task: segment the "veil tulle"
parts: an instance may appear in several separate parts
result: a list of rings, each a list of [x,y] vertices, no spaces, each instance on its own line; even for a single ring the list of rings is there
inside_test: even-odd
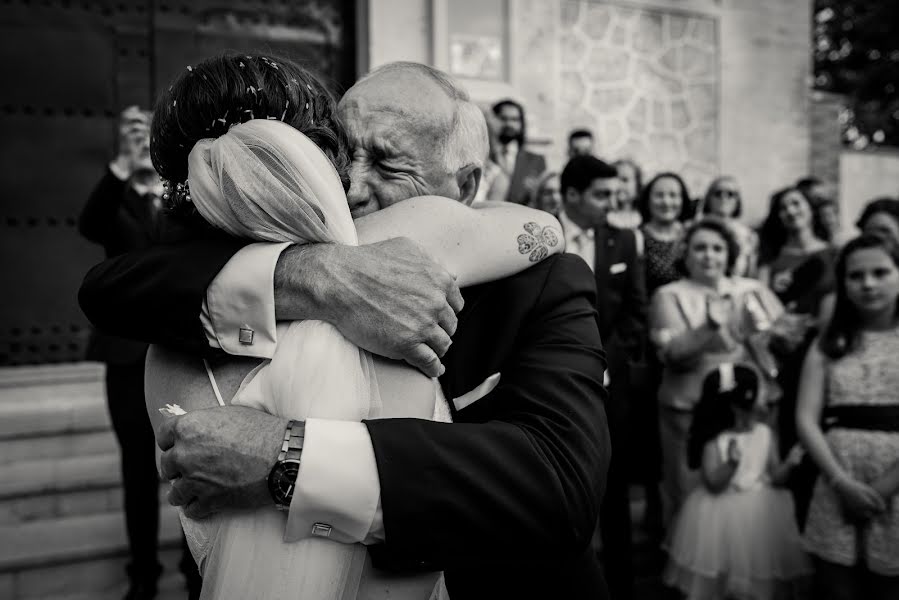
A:
[[[356,233],[339,176],[326,156],[307,136],[278,120],[253,120],[234,126],[221,138],[200,140],[190,152],[188,178],[192,200],[200,214],[213,225],[239,238],[274,242],[358,244]],[[191,548],[204,575],[203,598],[305,598],[330,599],[354,598],[360,581],[366,551],[361,544],[350,545],[314,538],[297,541],[284,539],[287,516],[271,507],[250,511],[229,511],[200,522],[181,517]],[[344,338],[334,326],[320,321],[292,322],[280,337],[273,359],[254,371],[231,403],[248,406],[297,420],[312,417],[357,421],[378,416],[381,404],[371,356]]]

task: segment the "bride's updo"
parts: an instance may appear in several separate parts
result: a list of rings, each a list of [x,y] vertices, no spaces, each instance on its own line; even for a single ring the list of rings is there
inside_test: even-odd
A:
[[[336,100],[331,91],[311,72],[289,60],[261,54],[228,54],[207,59],[196,65],[187,67],[158,99],[151,126],[151,155],[154,166],[161,177],[174,185],[187,180],[189,152],[200,139],[219,137],[227,132],[230,126],[253,119],[273,119],[282,121],[308,136],[332,162],[346,190],[349,183],[348,174],[350,159],[347,137],[336,115]],[[174,212],[192,212],[179,195],[173,195],[170,207]]]

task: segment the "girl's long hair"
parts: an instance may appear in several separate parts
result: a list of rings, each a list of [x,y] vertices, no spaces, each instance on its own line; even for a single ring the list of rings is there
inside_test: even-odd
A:
[[[857,349],[859,341],[859,335],[862,325],[862,318],[859,312],[848,296],[846,286],[846,273],[848,258],[856,251],[876,248],[881,249],[890,256],[894,264],[899,268],[899,248],[891,241],[874,235],[866,234],[851,240],[840,253],[836,263],[836,299],[833,315],[820,338],[819,348],[828,357],[835,360],[841,358]],[[899,312],[899,303],[897,303],[897,312]]]
[[[695,408],[687,439],[687,461],[689,468],[694,470],[701,467],[704,448],[707,443],[735,425],[733,406],[744,408],[753,406],[758,395],[759,385],[759,378],[754,368],[744,365],[733,365],[733,388],[722,390],[722,366],[710,372],[704,379],[701,397]]]

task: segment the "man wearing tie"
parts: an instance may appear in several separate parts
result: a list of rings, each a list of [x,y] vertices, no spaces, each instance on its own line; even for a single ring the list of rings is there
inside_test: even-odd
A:
[[[567,251],[577,254],[593,268],[597,290],[597,304],[601,337],[608,353],[608,370],[605,377],[609,392],[607,410],[612,449],[606,492],[601,508],[600,521],[603,525],[594,540],[594,546],[602,559],[605,569],[611,597],[615,599],[631,599],[633,580],[631,557],[630,521],[625,434],[627,409],[633,367],[641,361],[646,333],[646,317],[647,303],[640,239],[635,231],[616,228],[608,224],[607,215],[612,207],[620,185],[616,168],[588,154],[572,158],[561,173],[561,187],[564,211],[560,217],[567,243]]]
[[[526,204],[539,176],[547,169],[544,156],[527,151],[524,147],[526,136],[524,109],[520,104],[510,99],[505,99],[495,104],[491,109],[499,122],[499,131],[498,135],[499,145],[497,158],[499,165],[507,175],[510,181],[506,200],[513,203]]]

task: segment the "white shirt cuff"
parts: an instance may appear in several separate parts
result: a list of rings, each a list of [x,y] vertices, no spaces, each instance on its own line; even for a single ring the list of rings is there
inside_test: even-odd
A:
[[[344,543],[378,543],[384,540],[383,517],[380,505],[380,486],[374,452],[368,431],[364,423],[319,419],[307,419],[304,443],[297,482],[290,508],[284,540],[290,542],[317,535]]]
[[[228,354],[260,358],[269,358],[273,356],[277,341],[274,294],[274,273],[278,259],[289,243],[253,243],[239,250],[225,265],[208,287],[201,309],[200,319],[211,347],[220,348]]]

